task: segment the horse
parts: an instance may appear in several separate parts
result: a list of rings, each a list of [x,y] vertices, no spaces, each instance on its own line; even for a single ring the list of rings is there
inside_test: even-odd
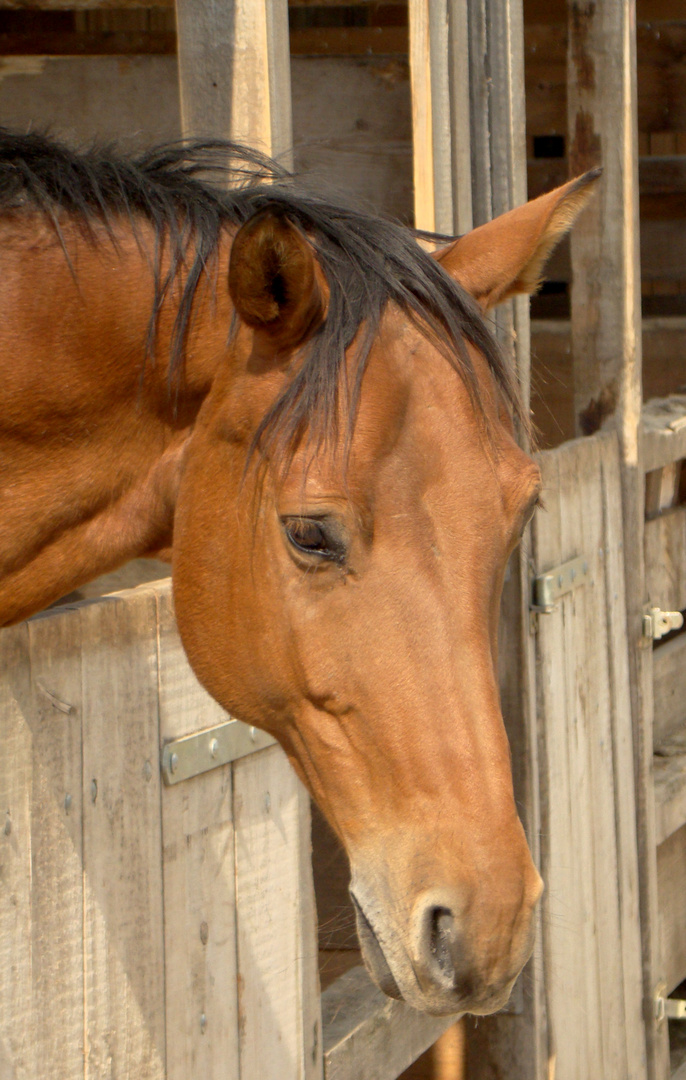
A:
[[[540,471],[516,439],[516,426],[526,427],[514,377],[486,323],[486,312],[508,297],[536,289],[544,262],[590,196],[597,173],[584,175],[456,239],[443,240],[431,254],[410,228],[331,202],[253,151],[214,141],[156,148],[133,160],[101,148],[79,153],[38,134],[0,136],[0,457],[0,626],[24,619],[79,585],[137,556],[171,560],[176,617],[183,645],[198,679],[228,712],[273,734],[341,840],[350,860],[352,897],[363,956],[372,978],[388,994],[434,1014],[488,1013],[501,1008],[532,949],[534,912],[542,887],[517,813],[496,676],[498,607],[506,564],[539,500]]]

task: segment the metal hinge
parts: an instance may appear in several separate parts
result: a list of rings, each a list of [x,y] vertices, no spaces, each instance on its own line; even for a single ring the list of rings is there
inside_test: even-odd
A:
[[[671,998],[666,996],[666,985],[662,983],[656,988],[655,1003],[655,1018],[658,1023],[666,1019],[679,1020],[686,1020],[686,1000]]]
[[[684,623],[683,613],[676,611],[664,611],[657,607],[651,607],[643,616],[643,637],[651,641],[659,640],[671,631],[681,629]]]
[[[580,556],[535,577],[533,583],[531,611],[541,614],[547,614],[553,612],[558,599],[584,583],[588,577],[588,561],[584,556]]]
[[[161,767],[165,784],[172,785],[233,761],[274,744],[276,740],[265,732],[236,720],[230,719],[223,723],[168,742],[163,746]]]

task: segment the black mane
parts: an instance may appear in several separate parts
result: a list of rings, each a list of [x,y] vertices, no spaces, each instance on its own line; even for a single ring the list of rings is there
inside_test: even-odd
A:
[[[484,354],[513,411],[522,419],[514,379],[474,300],[417,244],[413,231],[385,219],[330,203],[323,197],[306,192],[286,170],[257,152],[220,140],[177,143],[154,148],[137,157],[122,157],[110,148],[96,148],[80,153],[40,134],[16,135],[0,128],[0,212],[25,206],[41,209],[60,233],[60,214],[72,215],[87,224],[99,220],[108,225],[115,216],[128,215],[133,227],[142,216],[153,226],[157,239],[167,238],[172,251],[171,268],[163,278],[157,266],[154,309],[151,313],[149,347],[153,345],[157,315],[172,279],[183,263],[187,276],[174,328],[169,370],[171,381],[181,374],[194,296],[206,263],[216,249],[224,226],[239,225],[267,206],[274,206],[311,236],[331,290],[328,318],[309,343],[306,354],[290,384],[265,417],[255,438],[273,440],[291,450],[306,428],[320,441],[334,430],[343,356],[361,325],[365,326],[358,354],[357,383],[349,399],[349,417],[352,426],[365,363],[384,308],[391,301],[428,330],[478,401],[475,377],[463,339],[470,341]]]

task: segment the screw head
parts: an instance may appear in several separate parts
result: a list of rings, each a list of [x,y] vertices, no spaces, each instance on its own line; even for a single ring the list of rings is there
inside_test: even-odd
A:
[[[170,769],[172,773],[176,772],[178,768],[179,762],[178,753],[172,753],[170,760]]]
[[[210,748],[210,754],[213,759],[217,758],[219,751],[219,741],[215,738],[211,740],[209,750]]]

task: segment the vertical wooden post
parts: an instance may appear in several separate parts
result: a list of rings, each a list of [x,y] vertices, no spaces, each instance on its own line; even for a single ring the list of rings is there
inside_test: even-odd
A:
[[[654,997],[661,970],[659,947],[655,831],[652,772],[652,651],[642,638],[642,614],[645,597],[643,541],[644,521],[644,481],[641,446],[641,333],[638,201],[635,0],[616,0],[602,5],[585,0],[568,0],[569,33],[568,56],[568,109],[570,171],[574,174],[601,163],[604,171],[599,193],[572,233],[572,328],[576,425],[578,434],[590,434],[604,426],[617,427],[621,458],[632,721],[634,738],[640,899],[643,959],[643,993],[648,1080],[662,1080],[669,1075],[666,1025],[655,1022]]]
[[[231,139],[262,150],[286,164],[291,165],[292,134],[287,0],[230,0],[220,3],[215,0],[176,0],[182,128],[185,136],[211,136]]]
[[[469,98],[468,0],[410,0],[409,12],[414,161],[414,203],[416,228],[451,235],[464,233],[472,228],[472,190],[470,148]]]
[[[410,0],[410,50],[414,132],[415,222],[421,229],[465,231],[526,201],[526,171],[522,0]],[[533,650],[529,640],[527,543],[513,561],[503,600],[500,647],[503,706],[511,742],[517,799],[535,860],[539,861],[540,822]],[[471,1080],[506,1074],[509,1080],[548,1080],[548,1062],[544,997],[540,962],[532,963],[516,992],[515,1014],[483,1018],[475,1029],[468,1025],[468,1074]],[[525,409],[529,409],[530,389],[528,298],[521,298],[498,309],[495,328],[502,346],[517,368]],[[536,954],[541,955],[540,929]]]

